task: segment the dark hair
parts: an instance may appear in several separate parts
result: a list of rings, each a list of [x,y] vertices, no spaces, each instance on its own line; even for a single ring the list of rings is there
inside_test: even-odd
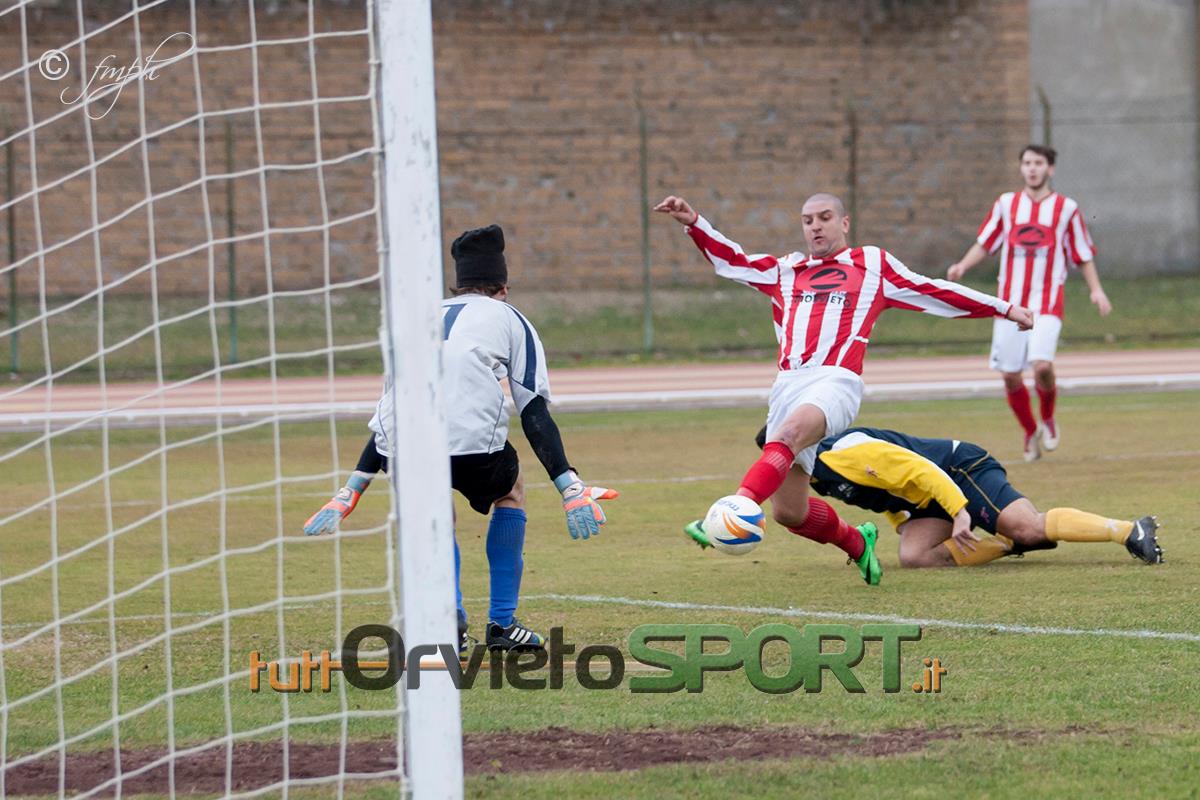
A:
[[[488,285],[483,285],[463,287],[453,287],[449,290],[451,295],[456,297],[468,294],[480,294],[485,296],[492,297],[502,291],[508,284],[490,284]]]
[[[1019,160],[1024,156],[1026,152],[1032,152],[1045,158],[1051,167],[1055,164],[1057,152],[1054,148],[1047,146],[1035,144],[1029,144],[1021,149],[1019,156]]]

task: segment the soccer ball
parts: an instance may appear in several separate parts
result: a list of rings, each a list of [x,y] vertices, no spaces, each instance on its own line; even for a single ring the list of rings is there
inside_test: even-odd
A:
[[[763,539],[765,532],[765,516],[760,506],[749,498],[738,495],[730,495],[717,500],[709,509],[703,523],[704,531],[710,543],[717,549],[733,555],[741,555],[752,551]]]

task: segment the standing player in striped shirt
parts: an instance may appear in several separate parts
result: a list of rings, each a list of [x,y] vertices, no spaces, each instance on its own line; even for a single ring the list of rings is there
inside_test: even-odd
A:
[[[848,238],[850,220],[839,197],[824,193],[811,196],[800,210],[809,255],[796,252],[785,256],[747,255],[741,246],[719,233],[682,198],[670,195],[654,208],[680,222],[718,274],[749,286],[771,297],[779,351],[779,372],[770,394],[764,452],[742,479],[738,493],[760,503],[772,497],[773,519],[797,535],[840,547],[858,567],[863,579],[872,586],[880,581],[881,569],[874,552],[875,527],[852,528],[824,501],[808,495],[818,441],[843,431],[854,422],[864,389],[860,374],[874,320],[887,308],[904,308],[947,317],[1005,317],[1026,328],[1033,322],[1030,310],[944,280],[931,279],[912,272],[889,252],[875,246],[849,247]],[[699,541],[704,536],[698,520],[687,527],[688,534]]]
[[[1036,315],[1032,331],[1023,331],[1007,320],[995,320],[990,361],[991,368],[1002,372],[1009,404],[1024,431],[1024,455],[1027,462],[1040,458],[1042,446],[1050,452],[1059,446],[1060,428],[1054,416],[1057,391],[1053,362],[1062,325],[1064,284],[1070,264],[1079,268],[1088,286],[1091,300],[1103,317],[1113,309],[1100,283],[1094,261],[1095,250],[1077,202],[1050,189],[1056,157],[1055,149],[1031,144],[1022,149],[1019,168],[1024,182],[1023,191],[1001,194],[981,227],[976,240],[961,260],[949,267],[947,278],[957,280],[989,255],[1000,251],[999,297],[1032,309]],[[1021,374],[1031,365],[1039,398],[1040,424],[1034,419],[1030,397]]]

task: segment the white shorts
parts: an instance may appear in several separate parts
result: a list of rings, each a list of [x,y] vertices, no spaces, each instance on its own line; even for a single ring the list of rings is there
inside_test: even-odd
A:
[[[1021,332],[1015,322],[1005,319],[995,319],[989,364],[992,369],[1003,372],[1016,373],[1023,371],[1034,361],[1054,361],[1062,323],[1061,318],[1048,314],[1037,314],[1032,330]]]
[[[768,440],[794,409],[805,404],[816,406],[823,411],[826,421],[825,436],[841,433],[853,423],[862,401],[864,384],[860,376],[842,367],[832,366],[821,366],[805,369],[780,371],[770,391],[767,424]],[[811,476],[814,467],[817,447],[816,443],[796,453],[794,463]]]

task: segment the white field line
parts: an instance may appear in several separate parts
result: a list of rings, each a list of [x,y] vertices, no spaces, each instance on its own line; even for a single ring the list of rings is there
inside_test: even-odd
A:
[[[690,611],[711,611],[775,617],[825,619],[865,622],[877,622],[918,625],[924,628],[941,628],[963,630],[975,630],[1016,635],[1040,635],[1091,636],[1101,638],[1125,638],[1193,642],[1200,642],[1200,633],[1161,631],[1146,629],[1075,628],[1055,626],[1040,626],[1006,623],[978,622],[826,610],[694,603],[593,595],[569,595],[553,593],[524,595],[523,601],[545,600],[586,604],[620,605],[634,607]],[[115,621],[162,621],[163,614],[117,616]],[[221,611],[206,612],[173,612],[172,618],[210,617],[219,618]],[[310,609],[329,605],[329,603],[286,604],[284,611]],[[361,600],[343,604],[357,606],[387,606],[390,601]],[[10,623],[3,626],[7,630],[17,630],[39,626],[46,623]],[[107,624],[109,617],[72,621],[74,625]],[[468,602],[476,602],[487,598],[464,598]]]
[[[770,385],[758,387],[711,389],[654,390],[568,393],[557,396],[553,405],[560,410],[643,410],[655,408],[758,405],[767,401]],[[181,420],[206,419],[221,415],[234,418],[285,415],[291,419],[328,417],[331,412],[343,418],[374,413],[376,401],[372,401],[311,402],[129,409],[116,410],[108,414],[109,424],[132,425],[156,423],[160,418]],[[892,382],[865,385],[864,400],[949,399],[971,397],[1001,396],[1000,381],[990,378],[985,380]],[[1089,376],[1059,379],[1058,386],[1067,391],[1121,391],[1200,388],[1200,372],[1152,375]],[[0,428],[18,429],[50,422],[74,422],[101,414],[95,409],[64,411],[29,411],[0,414]]]
[[[590,595],[535,594],[524,596],[523,600],[550,600],[594,604],[601,604],[690,611],[714,611],[778,617],[829,619],[852,621],[915,624],[924,627],[976,630],[1021,635],[1060,635],[1114,638],[1154,639],[1191,642],[1200,642],[1200,633],[1156,631],[1147,629],[1131,630],[1099,628],[1092,629],[1000,623],[974,622],[890,615],[805,609],[692,603]]]

